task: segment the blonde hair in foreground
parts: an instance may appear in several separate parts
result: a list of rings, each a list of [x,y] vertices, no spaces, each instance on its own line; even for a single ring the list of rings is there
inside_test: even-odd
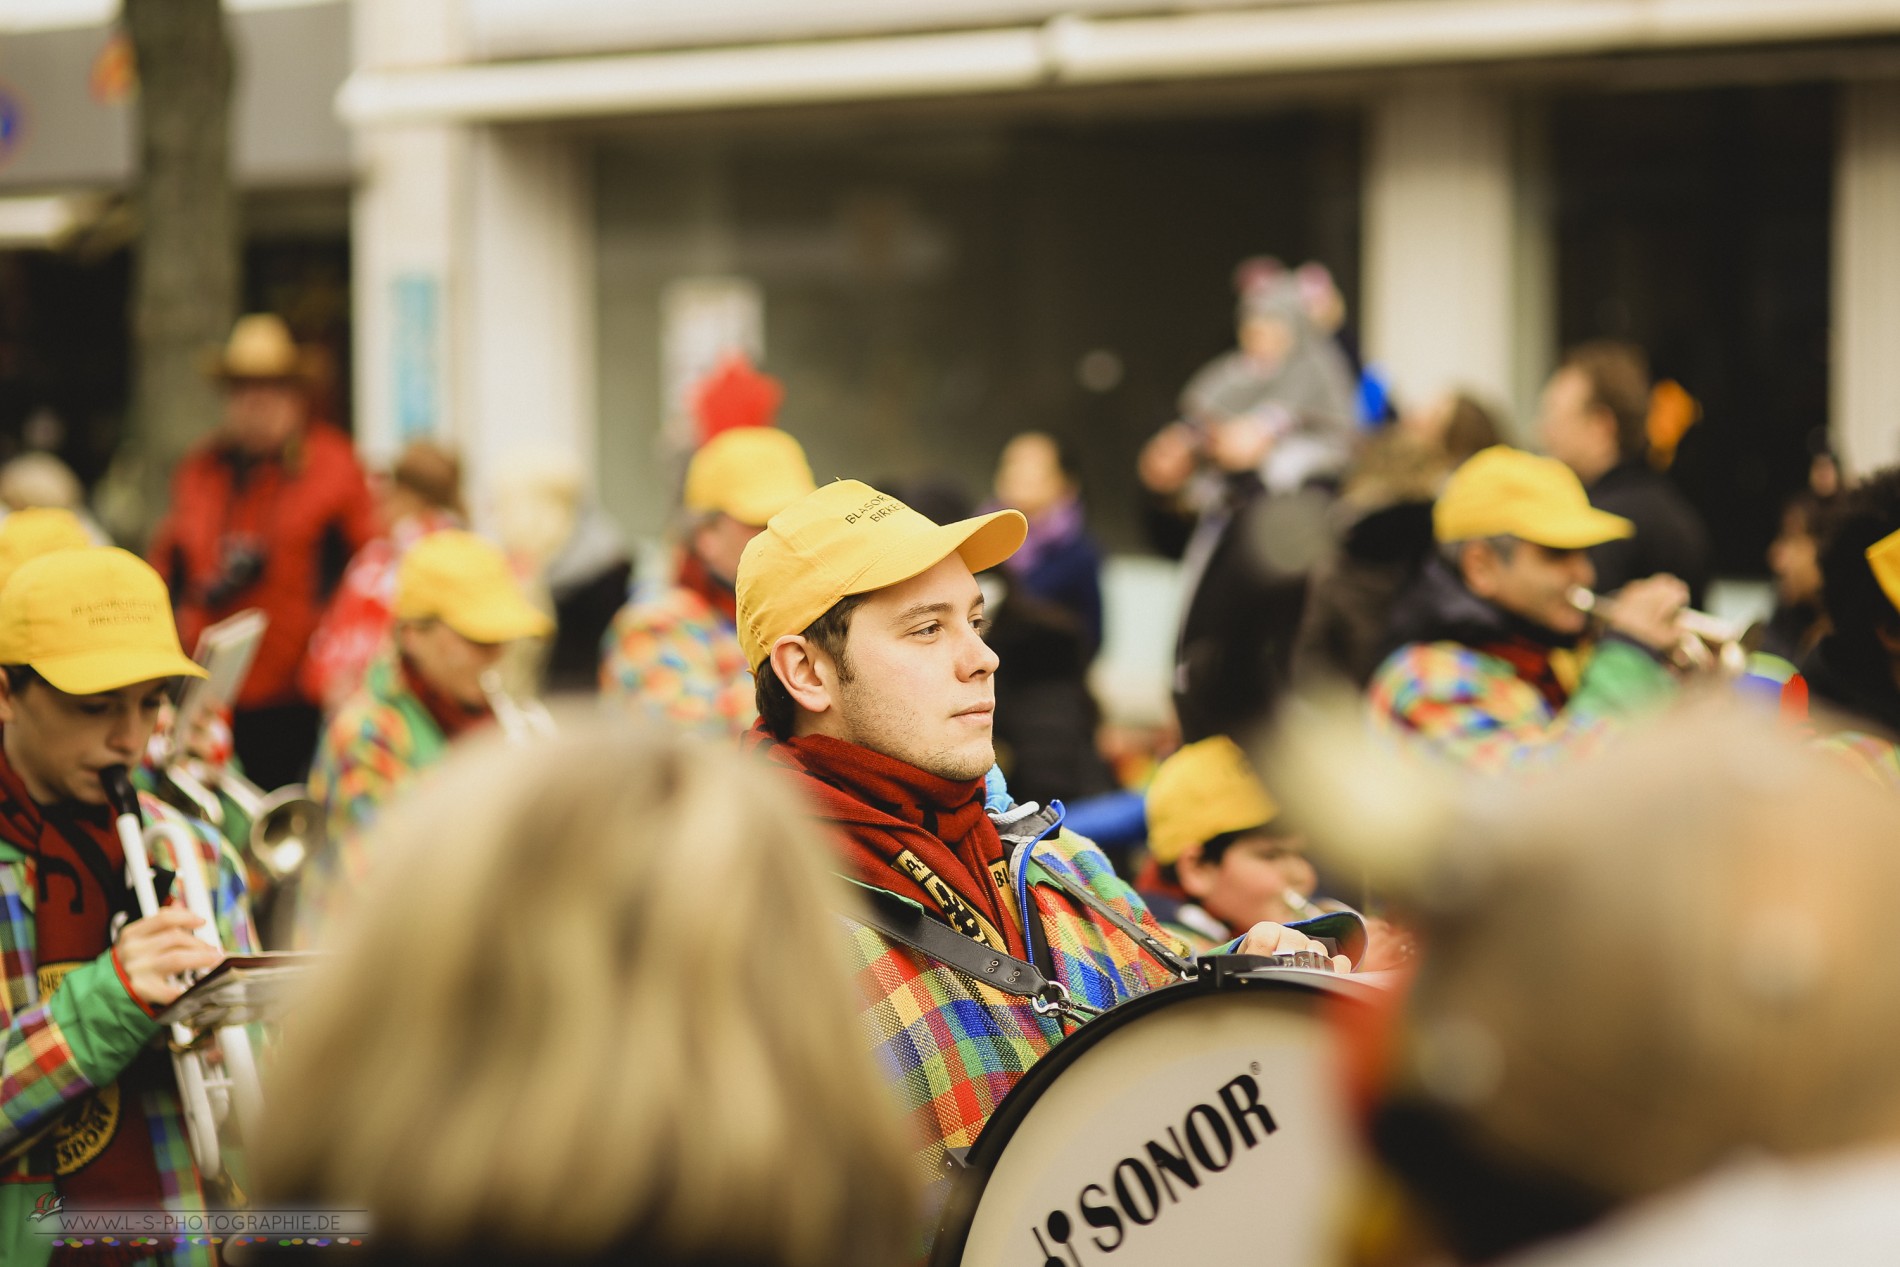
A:
[[[286,1031],[267,1095],[271,1110],[255,1176],[260,1195],[370,1209],[379,1243],[436,1251],[474,1244],[554,1255],[596,1254],[633,1240],[660,1259],[722,1257],[809,1267],[900,1262],[914,1244],[918,1206],[908,1138],[861,1037],[835,909],[846,900],[801,805],[739,754],[576,716],[563,719],[561,737],[526,749],[488,743],[457,753],[375,828],[376,884]]]

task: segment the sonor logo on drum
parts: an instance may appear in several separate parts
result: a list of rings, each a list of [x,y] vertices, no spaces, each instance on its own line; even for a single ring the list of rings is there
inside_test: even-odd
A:
[[[1102,1182],[1084,1185],[1069,1208],[1049,1211],[1041,1226],[1030,1228],[1043,1267],[1082,1267],[1081,1248],[1088,1246],[1107,1255],[1119,1250],[1137,1230],[1156,1223],[1196,1190],[1228,1169],[1242,1150],[1251,1150],[1279,1129],[1275,1119],[1261,1099],[1257,1063],[1219,1087],[1215,1095],[1188,1108],[1179,1127],[1168,1125],[1166,1138],[1148,1138],[1140,1148],[1115,1163]]]
[[[999,1106],[963,1161],[932,1248],[930,1267],[1312,1267],[1326,1258],[1349,1185],[1354,1138],[1329,1008],[1356,1006],[1375,991],[1331,973],[1205,960],[1196,979],[1136,996],[1087,1023],[1034,1064]]]

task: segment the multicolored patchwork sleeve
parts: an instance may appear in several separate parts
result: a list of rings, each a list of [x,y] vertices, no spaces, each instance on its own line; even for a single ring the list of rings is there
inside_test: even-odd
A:
[[[310,796],[325,807],[326,845],[308,860],[300,876],[295,943],[304,948],[318,944],[324,931],[333,925],[344,901],[361,887],[370,866],[364,838],[382,808],[414,775],[418,743],[409,721],[397,706],[372,698],[360,698],[340,711],[326,729],[307,785]]]
[[[1590,749],[1621,720],[1674,694],[1674,678],[1646,652],[1615,640],[1598,646],[1585,668],[1577,690],[1565,708],[1555,713],[1536,689],[1519,678],[1507,662],[1457,643],[1415,643],[1397,650],[1376,673],[1368,694],[1375,727],[1416,741],[1427,750],[1469,769],[1490,773],[1523,770]]]
[[[349,853],[384,805],[408,779],[415,767],[410,755],[415,750],[407,719],[397,707],[378,701],[344,709],[327,729],[309,780],[309,793],[325,807],[326,827],[333,847]],[[360,874],[360,867],[343,868],[351,877]]]
[[[1174,980],[1172,971],[1118,926],[1051,885],[1032,882],[1031,889],[1057,969],[1057,977],[1075,998],[1094,1008],[1105,1008]],[[1108,858],[1090,840],[1065,830],[1035,847],[1032,856],[1035,866],[1085,887],[1096,898],[1177,954],[1188,955],[1191,949],[1157,921],[1141,896],[1116,874]]]
[[[112,1083],[160,1028],[134,998],[110,951],[67,972],[49,999],[39,998],[31,869],[24,859],[0,854],[0,963],[5,975],[0,1004],[0,1154],[16,1151],[51,1124],[68,1102],[99,1086]]]
[[[734,635],[714,620],[696,620],[664,600],[631,603],[618,613],[604,640],[600,680],[602,693],[634,711],[713,737],[741,734],[755,719],[751,679]]]

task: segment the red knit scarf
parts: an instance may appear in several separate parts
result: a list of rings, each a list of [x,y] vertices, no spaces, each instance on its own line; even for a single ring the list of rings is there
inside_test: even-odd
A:
[[[696,594],[730,623],[737,626],[736,594],[733,584],[719,577],[691,549],[681,551],[677,574],[677,585]]]
[[[111,946],[110,923],[116,910],[139,916],[124,880],[124,854],[106,807],[71,803],[42,807],[30,797],[24,781],[0,750],[0,837],[33,857],[35,873],[35,953],[43,997],[64,971],[106,953]],[[79,1097],[64,1111],[51,1136],[56,1191],[70,1207],[157,1207],[164,1196],[145,1115],[147,1093],[170,1083],[173,1075],[163,1054],[149,1046],[110,1084]],[[137,1255],[125,1254],[86,1262],[129,1262]]]
[[[418,700],[440,728],[445,738],[452,740],[473,727],[489,719],[492,715],[487,706],[472,708],[429,683],[406,655],[399,655],[398,660],[403,684]]]
[[[820,818],[835,828],[850,877],[918,901],[963,935],[1022,959],[1028,952],[1009,891],[1007,851],[985,811],[982,779],[953,782],[857,745],[822,736],[807,736],[778,742],[756,725],[742,743],[788,773],[816,808]]]
[[[1504,660],[1511,665],[1519,679],[1536,689],[1553,712],[1561,711],[1567,703],[1570,693],[1556,673],[1550,648],[1526,638],[1513,638],[1479,646],[1477,650]]]

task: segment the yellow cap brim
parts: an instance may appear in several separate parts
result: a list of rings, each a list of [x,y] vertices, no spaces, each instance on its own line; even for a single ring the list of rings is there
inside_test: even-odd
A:
[[[180,652],[138,649],[110,649],[35,659],[28,665],[56,689],[70,695],[91,695],[114,691],[143,682],[182,676],[202,678],[208,676],[203,668]]]
[[[524,639],[545,637],[553,633],[554,623],[546,614],[514,595],[498,595],[487,601],[464,603],[453,612],[443,612],[438,617],[454,631],[470,641],[485,644],[500,644]]]
[[[999,565],[1015,553],[1027,537],[1027,520],[1018,510],[1003,510],[941,526],[911,538],[869,564],[841,596],[879,590],[919,576],[953,554],[958,554],[974,575]]]
[[[1561,550],[1583,549],[1632,536],[1635,528],[1629,519],[1591,508],[1572,511],[1542,520],[1533,526],[1521,528],[1510,535],[1550,549]]]

